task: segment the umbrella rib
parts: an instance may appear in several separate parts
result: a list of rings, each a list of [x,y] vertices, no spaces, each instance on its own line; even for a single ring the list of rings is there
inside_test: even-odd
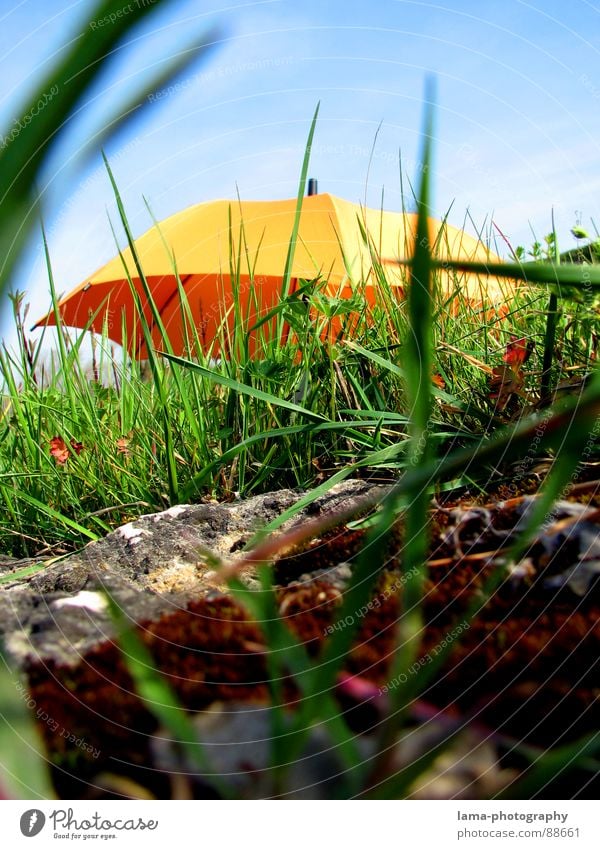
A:
[[[177,286],[168,297],[160,309],[158,313],[162,316],[170,304],[179,292],[179,288]],[[193,275],[191,273],[187,275],[179,278],[183,288]],[[140,352],[142,347],[145,343],[143,337],[137,345],[136,358],[139,358]],[[156,325],[153,318],[149,324],[149,332],[151,337]]]

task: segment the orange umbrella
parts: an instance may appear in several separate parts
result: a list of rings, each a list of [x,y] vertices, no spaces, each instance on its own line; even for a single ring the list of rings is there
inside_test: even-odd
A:
[[[225,318],[232,324],[235,287],[241,314],[248,317],[248,328],[278,302],[297,203],[296,199],[276,201],[215,201],[192,206],[164,220],[134,242],[147,283],[175,353],[185,353],[186,331],[175,271],[176,267],[203,350],[209,350]],[[364,208],[325,193],[304,197],[289,291],[294,291],[302,280],[325,279],[327,295],[349,297],[356,283],[365,282],[368,302],[373,302],[377,283],[372,256],[373,247],[391,285],[402,295],[407,273],[396,261],[411,255],[416,227],[416,216]],[[110,339],[122,344],[125,324],[129,352],[140,358],[148,356],[124,264],[138,293],[157,348],[164,348],[159,328],[154,325],[131,250],[127,248],[59,302],[59,312],[65,326],[84,327],[96,312],[91,328],[98,333],[105,327]],[[436,252],[441,259],[499,261],[484,245],[461,230],[430,219],[431,242],[439,241]],[[462,275],[460,288],[472,302],[505,300],[504,290],[499,279]],[[452,272],[442,272],[442,286],[450,292],[457,284]],[[53,311],[36,323],[36,327],[56,323]],[[360,224],[369,235],[371,250],[366,246]]]

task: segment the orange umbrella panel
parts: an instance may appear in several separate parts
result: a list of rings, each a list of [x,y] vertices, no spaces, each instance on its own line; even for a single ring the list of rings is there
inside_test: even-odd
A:
[[[251,327],[266,312],[277,305],[281,289],[281,278],[241,277],[234,291],[229,278],[222,275],[189,274],[180,277],[182,299],[175,275],[146,277],[147,285],[172,349],[179,354],[195,350],[196,340],[204,351],[217,355],[220,351],[219,338],[223,333],[225,322],[230,326],[234,313],[234,303],[245,318],[247,327]],[[142,313],[150,331],[154,348],[160,350],[165,348],[161,329],[154,320],[153,311],[146,297],[141,280],[136,277],[131,284],[126,280],[87,284],[91,288],[77,296],[68,296],[60,302],[58,307],[63,325],[73,327],[85,327],[91,320],[90,329],[97,333],[106,332],[108,338],[126,347],[130,354],[144,360],[148,355],[140,318],[135,306],[131,290],[132,284],[139,297]],[[47,317],[49,325],[55,323],[53,313]],[[46,323],[43,318],[36,326]]]

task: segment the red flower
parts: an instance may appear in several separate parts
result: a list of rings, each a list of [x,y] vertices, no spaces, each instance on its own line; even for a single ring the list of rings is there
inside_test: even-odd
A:
[[[510,365],[513,369],[517,369],[527,361],[533,349],[533,343],[527,343],[525,338],[518,338],[511,335],[511,341],[507,344],[505,353],[503,357],[503,361]]]
[[[58,465],[65,465],[70,455],[69,449],[61,436],[55,436],[50,441],[50,455],[53,456]]]
[[[50,441],[50,454],[55,460],[58,465],[65,465],[72,453],[79,455],[82,451],[84,447],[82,443],[71,438],[70,443],[70,449],[61,436],[55,436]]]
[[[129,448],[130,439],[127,437],[121,437],[116,440],[117,453],[127,456],[131,456],[131,451]]]

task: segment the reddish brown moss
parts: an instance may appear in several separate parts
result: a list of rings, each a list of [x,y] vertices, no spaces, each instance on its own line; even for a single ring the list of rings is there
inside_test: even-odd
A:
[[[598,726],[597,666],[600,655],[600,606],[591,593],[584,601],[564,592],[550,596],[539,580],[531,584],[503,584],[456,644],[454,652],[426,695],[440,707],[454,706],[504,732],[543,745],[574,738]],[[201,710],[216,700],[267,699],[264,635],[236,601],[225,595],[198,598],[187,608],[142,625],[140,632],[157,663],[189,710]],[[116,647],[108,641],[93,650],[74,668],[34,665],[29,670],[32,695],[38,706],[66,728],[74,729],[101,752],[101,761],[113,756],[138,764],[146,763],[148,736],[157,725],[134,694],[133,687]],[[453,623],[459,622],[472,595],[480,591],[492,568],[486,558],[451,557],[448,542],[437,543],[431,552],[438,565],[430,566],[425,587],[423,654],[432,653],[446,638]],[[375,594],[379,602],[361,618],[358,636],[346,669],[380,685],[386,683],[400,606],[399,596],[386,591],[395,580],[393,571],[383,574]],[[310,582],[289,584],[276,590],[280,612],[299,640],[315,655],[326,639],[327,628],[335,621],[343,597],[335,585],[322,578]],[[277,565],[277,574],[287,578],[349,560],[361,548],[362,533],[337,531]],[[68,743],[41,724],[49,749],[62,758],[70,748]],[[433,523],[436,530],[447,528],[447,514],[439,514]],[[89,759],[89,770],[98,769],[98,763]],[[504,518],[509,527],[515,516]]]

